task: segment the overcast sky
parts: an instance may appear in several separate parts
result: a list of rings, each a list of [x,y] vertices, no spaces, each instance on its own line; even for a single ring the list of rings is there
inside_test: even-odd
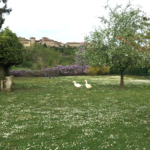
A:
[[[47,37],[50,39],[64,43],[69,42],[84,42],[84,36],[89,34],[89,32],[94,30],[94,26],[100,25],[100,20],[96,17],[107,15],[107,13],[102,6],[106,5],[106,0],[8,0],[7,8],[12,8],[12,12],[8,15],[4,15],[5,21],[1,29],[3,29],[8,26],[10,30],[18,36],[25,37],[26,39],[30,39],[30,37],[35,37],[37,41],[43,37]],[[134,6],[136,4],[140,5],[145,12],[150,16],[150,4],[149,0],[134,0],[133,2]],[[117,4],[116,3],[125,5],[129,0],[109,0],[109,4],[113,7]],[[0,3],[0,7],[3,7],[2,3]]]

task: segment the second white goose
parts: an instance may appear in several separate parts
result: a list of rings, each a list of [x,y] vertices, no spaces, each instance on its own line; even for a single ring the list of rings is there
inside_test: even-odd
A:
[[[85,80],[86,84],[85,85],[88,90],[91,88],[93,87],[89,84],[87,84],[87,80]]]

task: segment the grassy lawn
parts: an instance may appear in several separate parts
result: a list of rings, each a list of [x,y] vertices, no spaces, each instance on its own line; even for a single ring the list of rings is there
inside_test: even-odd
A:
[[[11,69],[12,70],[32,70],[26,67],[23,67],[19,66],[21,67],[16,66],[12,66]]]
[[[124,78],[124,88],[120,88],[120,76],[85,76],[73,77],[67,76],[69,77],[60,77],[52,79],[38,77],[40,78],[14,78],[15,85],[11,92],[0,92],[0,150],[59,150],[97,150],[101,149],[116,150],[150,150],[150,80],[127,77]],[[86,89],[84,80],[86,80],[94,87],[89,90]],[[73,81],[85,85],[78,89],[74,86]]]

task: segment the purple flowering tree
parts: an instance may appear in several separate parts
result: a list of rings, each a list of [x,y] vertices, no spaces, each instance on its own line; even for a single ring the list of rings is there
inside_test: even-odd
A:
[[[89,64],[87,60],[85,61],[83,53],[84,55],[85,51],[85,48],[84,50],[83,44],[79,44],[78,49],[80,50],[76,52],[75,64],[80,66],[82,69],[81,68],[82,71],[80,72],[85,73],[85,69],[88,69],[89,68]]]

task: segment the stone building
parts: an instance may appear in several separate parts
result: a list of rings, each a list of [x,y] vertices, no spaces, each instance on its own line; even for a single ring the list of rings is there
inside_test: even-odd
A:
[[[66,44],[56,41],[53,40],[46,37],[42,37],[42,39],[38,40],[37,41],[35,37],[31,37],[30,40],[26,39],[22,37],[19,37],[20,42],[25,46],[30,46],[32,44],[36,43],[44,45],[44,42],[47,46],[48,47],[62,47],[63,46],[68,47],[66,46],[74,47],[78,47],[81,42],[67,42]]]
[[[22,37],[19,37],[20,42],[25,46],[30,46],[31,42],[31,41]]]
[[[54,47],[52,46],[56,47],[60,47],[64,46],[64,43],[63,43],[56,41],[53,40],[45,37],[42,37],[42,39],[38,40],[35,39],[37,38],[31,37],[30,40],[26,39],[22,37],[19,37],[20,42],[25,46],[30,46],[32,44],[36,43],[44,45],[44,43],[48,46],[46,47],[51,47],[49,46]]]
[[[67,46],[74,47],[78,47],[80,43],[81,45],[81,42],[68,42],[64,45],[67,47]]]

